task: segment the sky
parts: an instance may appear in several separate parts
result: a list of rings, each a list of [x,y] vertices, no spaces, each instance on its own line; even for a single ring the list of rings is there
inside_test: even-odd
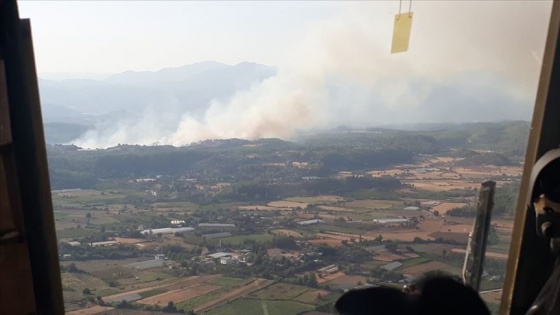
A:
[[[293,58],[307,58],[292,52],[307,41],[315,41],[309,35],[313,30],[329,24],[345,22],[367,24],[374,32],[376,44],[390,48],[393,15],[400,9],[398,1],[241,1],[59,1],[19,1],[20,17],[31,19],[38,70],[39,74],[66,73],[116,73],[128,70],[155,70],[209,60],[232,64],[249,61],[275,66],[289,64]],[[393,60],[421,67],[442,68],[440,61],[456,55],[453,68],[495,68],[499,71],[512,67],[523,73],[533,71],[541,56],[552,1],[532,1],[412,1],[414,19],[410,51],[402,56],[393,56]],[[402,11],[408,8],[405,0]],[[372,62],[379,56],[371,56]]]
[[[283,50],[287,49],[302,29],[317,21],[333,15],[342,5],[338,2],[289,2],[255,1],[227,2],[211,1],[200,2],[192,1],[58,1],[19,1],[20,17],[31,18],[39,73],[69,72],[74,73],[116,73],[128,70],[152,70],[189,64],[205,60],[214,60],[229,64],[251,61],[275,66],[280,60]]]
[[[473,120],[530,119],[528,114],[533,105],[539,77],[552,0],[519,1],[412,1],[413,20],[409,52],[390,54],[394,18],[399,9],[399,0],[387,1],[225,1],[170,1],[65,1],[61,2],[19,1],[20,17],[31,19],[38,72],[42,78],[93,78],[97,74],[117,73],[129,70],[151,71],[211,60],[232,65],[247,61],[273,66],[278,70],[275,76],[245,91],[238,91],[230,100],[212,100],[203,119],[197,119],[185,112],[172,113],[179,118],[173,134],[156,133],[161,127],[149,113],[137,122],[119,122],[114,128],[98,127],[90,146],[124,143],[169,143],[181,145],[202,139],[237,137],[244,138],[275,137],[288,138],[304,126],[309,129],[361,122],[368,123],[446,121]],[[141,131],[148,120],[155,126],[151,138],[129,132],[135,125]],[[408,11],[409,1],[403,1],[402,12]],[[473,111],[480,111],[479,115],[471,115]]]

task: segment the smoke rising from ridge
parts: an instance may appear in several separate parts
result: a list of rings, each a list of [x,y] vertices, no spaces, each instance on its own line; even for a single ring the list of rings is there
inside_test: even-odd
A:
[[[201,117],[181,110],[181,105],[171,94],[134,115],[117,121],[104,121],[73,143],[85,147],[108,147],[119,143],[184,145],[205,139],[278,137],[288,139],[298,131],[337,126],[343,124],[355,126],[443,121],[458,122],[470,119],[521,119],[530,112],[534,99],[548,22],[551,2],[460,1],[446,2],[413,2],[414,19],[409,53],[389,55],[393,18],[399,5],[392,2],[375,2],[341,3],[340,15],[305,28],[290,47],[273,47],[285,51],[285,62],[279,65],[276,75],[254,84],[247,90],[237,91],[231,99],[213,99]],[[165,112],[159,108],[173,108]]]

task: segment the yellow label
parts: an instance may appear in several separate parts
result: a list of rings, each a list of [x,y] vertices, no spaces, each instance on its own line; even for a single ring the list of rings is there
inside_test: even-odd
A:
[[[412,11],[407,13],[397,14],[395,17],[393,37],[392,43],[391,54],[396,53],[405,52],[408,50],[410,38],[412,22],[413,15]]]

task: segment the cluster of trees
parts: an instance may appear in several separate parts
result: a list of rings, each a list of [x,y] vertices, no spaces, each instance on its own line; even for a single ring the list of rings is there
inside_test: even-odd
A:
[[[302,139],[300,143],[293,143],[275,139],[263,139],[251,141],[237,139],[205,141],[186,147],[122,145],[104,150],[82,151],[76,146],[49,145],[47,149],[52,188],[56,189],[81,187],[88,188],[100,183],[100,179],[116,179],[163,175],[182,174],[207,181],[214,180],[225,180],[274,179],[291,182],[304,176],[315,176],[326,177],[340,170],[361,170],[384,167],[394,164],[412,162],[416,154],[430,154],[443,152],[455,147],[472,148],[497,148],[506,153],[468,154],[462,163],[470,165],[490,164],[509,165],[513,163],[507,154],[523,152],[527,138],[528,124],[524,122],[507,122],[490,124],[474,124],[463,126],[447,126],[435,131],[399,131],[385,129],[370,133],[337,132],[312,136]],[[307,162],[312,167],[302,169],[290,166],[292,161]],[[286,163],[286,167],[270,166],[276,163]]]
[[[461,166],[473,166],[486,165],[507,166],[516,165],[516,162],[512,161],[509,157],[501,153],[479,153],[474,151],[470,151],[473,153],[467,155],[464,160],[456,162],[456,165]]]
[[[300,180],[304,176],[329,176],[340,170],[362,170],[377,167],[384,167],[392,164],[411,162],[416,152],[398,141],[386,143],[382,146],[347,147],[336,150],[329,146],[311,148],[307,146],[270,139],[255,147],[245,147],[242,143],[211,145],[198,145],[187,147],[156,146],[152,147],[123,145],[105,150],[81,151],[73,146],[49,146],[47,151],[52,185],[53,189],[72,188],[88,188],[100,183],[101,179],[117,179],[164,175],[174,176],[180,174],[201,179],[205,181],[232,180],[240,181],[254,179],[291,181]],[[293,161],[309,163],[310,168],[299,168],[290,166]],[[276,166],[278,163],[287,165],[283,167]]]
[[[61,255],[70,254],[73,260],[85,260],[108,259],[113,259],[117,260],[121,259],[138,257],[140,253],[136,247],[131,245],[121,244],[114,246],[102,247],[80,246],[72,246],[66,243],[59,243],[59,254]]]
[[[193,310],[186,310],[178,309],[175,304],[170,300],[167,305],[163,307],[156,305],[149,305],[131,302],[124,300],[120,301],[122,302],[113,303],[113,306],[118,309],[124,309],[141,310],[154,312],[173,313],[184,313],[188,315],[197,315]]]
[[[277,248],[287,250],[294,250],[298,248],[298,246],[295,241],[294,238],[288,236],[280,235],[276,235],[278,236],[274,236],[272,241],[271,242],[271,246]]]
[[[510,183],[496,189],[494,199],[494,206],[492,211],[493,215],[505,215],[510,216],[514,215],[515,211],[519,188],[519,183]],[[447,214],[451,216],[462,217],[476,217],[476,207],[471,205],[462,207],[458,207],[448,210]]]

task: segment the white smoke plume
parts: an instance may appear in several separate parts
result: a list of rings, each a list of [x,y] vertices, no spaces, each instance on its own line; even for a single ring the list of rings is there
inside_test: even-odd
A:
[[[122,143],[186,145],[193,142],[206,139],[278,137],[288,139],[298,131],[346,124],[363,125],[415,122],[432,114],[418,117],[436,89],[443,87],[456,88],[475,102],[484,104],[483,95],[477,95],[479,89],[491,90],[504,95],[530,109],[535,95],[551,5],[549,1],[413,1],[414,18],[409,52],[390,55],[393,17],[398,9],[398,2],[373,2],[342,2],[339,15],[303,29],[300,38],[294,39],[293,46],[275,48],[285,50],[285,62],[278,65],[278,74],[244,91],[238,91],[230,101],[213,100],[201,119],[180,111],[180,103],[173,107],[179,109],[165,117],[157,110],[158,104],[134,117],[109,126],[100,126],[74,142],[83,147],[105,147]],[[507,118],[508,104],[496,104],[496,110]],[[449,106],[453,107],[456,99],[449,99]]]

